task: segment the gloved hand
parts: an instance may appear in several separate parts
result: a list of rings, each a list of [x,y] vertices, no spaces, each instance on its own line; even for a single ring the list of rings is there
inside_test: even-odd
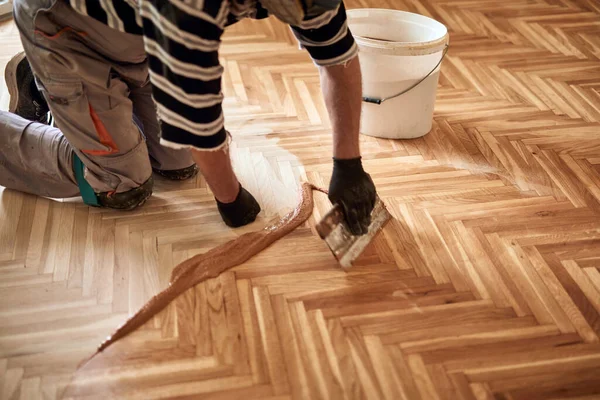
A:
[[[222,203],[216,199],[218,209],[221,216],[226,225],[235,228],[243,226],[248,224],[254,222],[261,209],[260,205],[252,195],[240,185],[240,190],[236,199],[231,203]]]
[[[334,166],[329,188],[329,198],[332,203],[341,205],[348,225],[352,234],[357,235],[362,235],[368,233],[368,228],[371,222],[371,213],[374,207],[376,199],[376,190],[370,175],[366,173],[363,169],[360,157],[353,159],[334,159]]]

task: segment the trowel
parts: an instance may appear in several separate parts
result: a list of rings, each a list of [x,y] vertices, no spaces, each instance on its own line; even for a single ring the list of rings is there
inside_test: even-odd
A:
[[[352,234],[345,219],[342,207],[337,204],[328,212],[316,226],[317,231],[322,239],[326,242],[330,250],[338,261],[342,268],[349,269],[377,234],[392,217],[379,197],[377,197],[375,205],[371,215],[371,223],[366,234],[358,236]]]

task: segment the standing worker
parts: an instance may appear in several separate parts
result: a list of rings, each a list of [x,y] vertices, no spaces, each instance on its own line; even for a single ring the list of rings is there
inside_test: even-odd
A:
[[[294,34],[319,68],[324,97],[333,126],[333,173],[330,184],[329,200],[342,205],[352,232],[359,235],[367,232],[376,195],[374,184],[362,166],[359,147],[359,130],[362,96],[360,65],[357,58],[358,48],[347,26],[345,9],[340,0],[15,0],[14,16],[26,52],[12,59],[5,72],[11,96],[11,113],[0,112],[0,185],[43,196],[58,198],[81,195],[87,204],[118,209],[132,209],[144,203],[152,191],[152,171],[171,179],[186,179],[195,175],[198,166],[215,196],[220,214],[227,225],[237,227],[253,222],[261,209],[254,197],[239,184],[231,165],[228,149],[229,135],[224,126],[221,85],[223,67],[219,64],[218,53],[224,28],[246,17],[261,19],[271,14],[291,25]],[[58,128],[45,124],[48,108]]]

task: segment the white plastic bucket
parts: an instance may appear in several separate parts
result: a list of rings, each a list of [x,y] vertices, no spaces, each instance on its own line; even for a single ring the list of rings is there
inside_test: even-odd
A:
[[[396,139],[422,137],[431,130],[436,92],[441,64],[448,47],[449,38],[447,28],[442,24],[430,18],[412,13],[386,9],[353,9],[347,11],[349,26],[360,49],[359,57],[363,76],[363,109],[361,117],[361,133],[371,136]]]

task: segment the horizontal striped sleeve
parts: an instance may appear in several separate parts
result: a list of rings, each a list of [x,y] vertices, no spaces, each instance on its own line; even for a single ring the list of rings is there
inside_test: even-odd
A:
[[[70,0],[70,6],[76,11],[83,15],[88,16],[106,25],[108,21],[107,13],[98,1],[82,0]]]
[[[358,47],[347,25],[347,18],[344,4],[342,2],[337,10],[326,12],[318,16],[307,19],[298,26],[292,26],[292,31],[303,48],[307,50],[315,63],[320,66],[325,66],[342,64],[354,58],[358,52]]]
[[[177,42],[191,49],[196,49],[205,51],[218,50],[220,44],[220,40],[208,40],[198,36],[198,32],[195,29],[189,32],[182,29],[167,19],[163,18],[157,9],[150,3],[142,3],[142,11],[148,20],[154,24],[161,24],[162,29],[159,35],[168,37],[169,39]],[[216,31],[209,34],[208,36],[219,36],[222,34],[222,30],[211,23],[207,26],[200,27],[206,32],[206,29],[213,29]]]
[[[186,93],[199,95],[206,94],[219,94],[221,91],[220,77],[207,81],[185,76],[172,71],[165,63],[158,58],[150,55],[148,57],[148,62],[150,70],[150,76],[152,80],[152,84],[160,86],[157,82],[160,76],[164,82],[177,89],[170,89],[170,91],[178,90]]]
[[[76,11],[81,14],[92,18],[114,29],[127,33],[141,35],[142,31],[141,25],[139,21],[137,12],[132,0],[69,0],[70,6]]]
[[[195,148],[199,150],[213,150],[224,146],[227,140],[222,107],[223,96],[221,90],[221,78],[224,70],[219,61],[218,52],[226,18],[227,0],[205,1],[192,5],[189,1],[173,0],[140,0],[140,7],[145,47],[147,54],[153,93],[161,129],[161,143],[166,146],[176,148]]]
[[[115,11],[118,17],[122,22],[123,31],[128,33],[140,35],[142,34],[142,30],[141,25],[138,24],[138,20],[136,18],[137,10],[130,5],[126,0],[113,0],[112,2]]]
[[[162,135],[160,142],[163,146],[179,149],[186,148],[194,148],[198,150],[216,150],[221,148],[227,144],[227,132],[223,128],[217,133],[210,136],[199,136],[189,135],[189,131],[184,130],[160,120],[161,132],[168,132],[168,135]]]

